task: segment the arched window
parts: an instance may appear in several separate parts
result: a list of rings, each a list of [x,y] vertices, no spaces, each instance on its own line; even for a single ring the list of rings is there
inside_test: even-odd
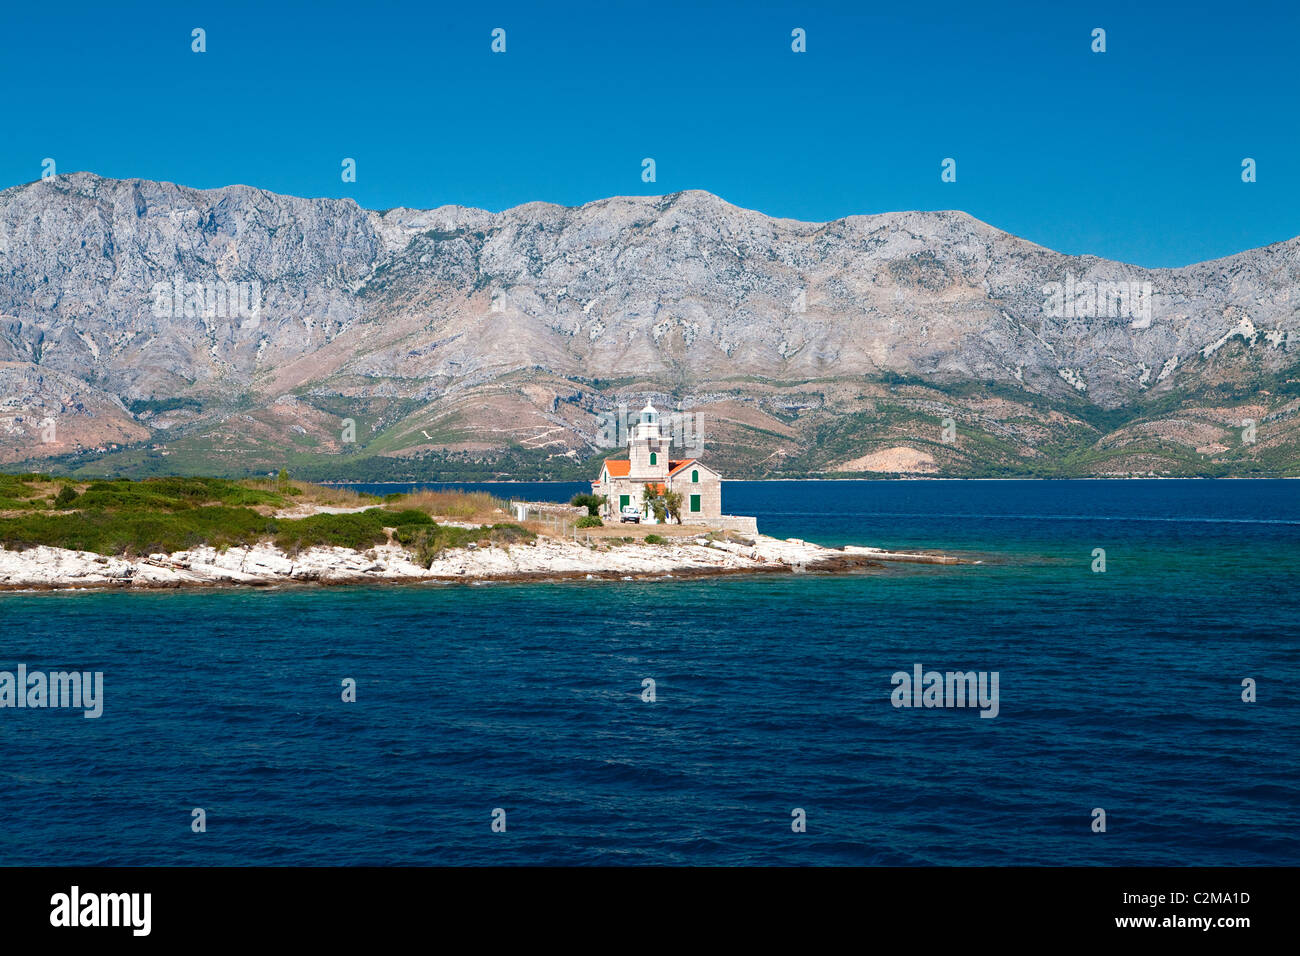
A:
[[[698,470],[693,470],[692,473],[692,479],[691,479],[693,483],[699,483],[699,474]]]
[[[651,466],[657,465],[657,454],[651,451],[649,462]]]

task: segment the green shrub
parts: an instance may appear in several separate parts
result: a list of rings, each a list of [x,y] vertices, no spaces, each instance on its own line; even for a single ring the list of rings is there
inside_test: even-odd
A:
[[[395,527],[405,525],[434,525],[433,519],[425,512],[414,509],[408,509],[403,511],[393,512],[388,512],[391,525]]]
[[[489,540],[493,543],[507,545],[533,541],[538,537],[535,533],[515,524],[509,523],[497,523],[482,530],[490,530]]]
[[[415,561],[427,569],[442,552],[448,549],[463,548],[472,543],[506,545],[535,540],[537,535],[517,525],[505,523],[469,528],[442,526],[431,522],[426,525],[402,525],[394,529],[394,538],[411,553]]]
[[[579,519],[576,523],[576,528],[603,527],[603,522],[600,517],[593,515],[588,515]]]
[[[660,535],[653,533],[646,535],[644,539],[645,543],[654,545],[665,544],[667,543],[667,539]]]
[[[405,526],[396,529],[395,536],[411,553],[416,562],[427,570],[443,548],[438,541],[438,527],[435,525],[431,527]]]
[[[278,520],[275,542],[280,549],[291,554],[316,546],[333,546],[361,550],[388,541],[383,529],[387,521],[387,513],[376,507],[359,513],[319,514],[300,519]]]
[[[65,509],[78,499],[79,495],[71,485],[63,485],[54,499],[55,508]]]
[[[570,504],[574,506],[585,507],[588,509],[588,516],[593,517],[598,516],[599,510],[606,502],[606,497],[590,493],[579,493],[571,499]]]
[[[444,530],[434,522],[429,521],[422,524],[418,523],[404,523],[395,526],[393,536],[395,540],[404,545],[409,545],[423,537],[436,536],[439,531]]]

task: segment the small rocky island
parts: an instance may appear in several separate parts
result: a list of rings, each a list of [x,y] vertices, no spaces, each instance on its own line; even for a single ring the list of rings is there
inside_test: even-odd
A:
[[[511,505],[482,492],[426,491],[381,497],[280,479],[239,481],[187,478],[79,482],[42,475],[0,476],[0,590],[262,586],[290,583],[340,584],[581,579],[640,580],[744,573],[841,572],[880,567],[882,561],[960,562],[946,555],[890,552],[866,547],[829,548],[795,539],[784,540],[704,525],[606,525],[592,520],[587,508],[549,503]]]

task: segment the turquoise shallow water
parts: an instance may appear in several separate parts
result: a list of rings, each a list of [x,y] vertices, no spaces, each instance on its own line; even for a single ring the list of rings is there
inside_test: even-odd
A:
[[[901,566],[870,574],[672,581],[164,593],[0,594],[0,666],[104,671],[104,717],[87,721],[73,711],[0,709],[0,864],[630,863],[783,864],[1300,864],[1300,703],[1300,509],[1295,482],[865,482],[727,483],[726,510],[758,514],[763,532],[826,542],[965,549],[985,563],[960,567]],[[891,706],[891,675],[918,662],[926,669],[999,672],[1000,714]],[[574,487],[531,487],[521,496],[566,498]],[[207,809],[208,832],[190,832],[191,808]],[[357,703],[340,701],[340,680],[357,680]],[[1107,833],[1090,832],[1093,808],[1107,810]],[[1241,702],[1244,677],[1258,681],[1258,702]],[[794,807],[807,811],[807,833],[790,832]],[[506,810],[507,832],[491,832],[492,809]],[[1106,573],[1092,572],[1094,548],[1106,549]],[[645,677],[656,680],[656,702],[640,700]]]

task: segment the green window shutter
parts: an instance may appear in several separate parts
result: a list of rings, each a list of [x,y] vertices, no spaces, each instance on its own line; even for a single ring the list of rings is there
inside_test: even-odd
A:
[[[649,462],[651,466],[657,465],[657,454],[651,451]]]
[[[625,507],[629,506],[630,500],[630,495],[619,495],[619,503],[620,511]]]
[[[692,479],[691,479],[693,483],[699,483],[699,474],[698,470],[693,470],[692,473]]]
[[[701,510],[701,495],[690,495],[690,512],[697,513]]]

